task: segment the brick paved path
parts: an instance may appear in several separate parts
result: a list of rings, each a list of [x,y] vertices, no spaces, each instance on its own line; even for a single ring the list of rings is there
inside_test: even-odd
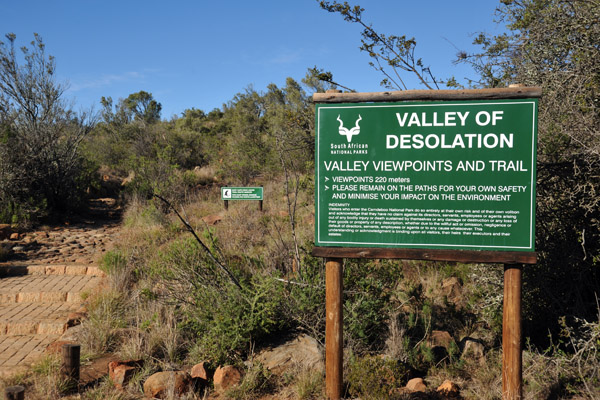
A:
[[[107,219],[108,213],[112,209],[110,199],[104,199],[97,202],[97,216],[101,219],[84,221],[80,223],[42,229],[32,232],[23,233],[11,239],[0,240],[0,246],[11,250],[10,260],[0,263],[0,376],[9,375],[24,369],[43,355],[48,345],[59,339],[69,327],[79,323],[83,310],[82,294],[90,291],[101,282],[103,274],[97,267],[97,263],[102,254],[110,248],[116,239],[118,223],[115,219]]]

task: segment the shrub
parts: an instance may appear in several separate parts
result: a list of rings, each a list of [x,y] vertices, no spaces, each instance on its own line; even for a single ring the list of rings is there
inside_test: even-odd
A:
[[[410,375],[410,368],[400,362],[393,360],[389,360],[376,356],[370,356],[360,357],[352,356],[348,363],[346,378],[348,385],[348,391],[350,395],[364,399],[381,400],[386,400],[399,397],[398,391],[405,386]]]

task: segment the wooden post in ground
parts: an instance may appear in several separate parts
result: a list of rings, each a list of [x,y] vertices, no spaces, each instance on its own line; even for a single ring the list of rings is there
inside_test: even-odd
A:
[[[62,362],[61,371],[65,377],[69,382],[69,384],[75,387],[79,384],[80,372],[80,344],[64,344],[62,347]]]
[[[10,386],[12,387],[7,387],[5,390],[5,396],[6,400],[24,400],[25,388],[22,386]]]
[[[522,288],[522,265],[504,265],[504,289],[503,312],[503,333],[502,342],[503,354],[502,377],[502,400],[522,400],[522,331],[521,310]]]
[[[325,339],[326,353],[326,394],[330,400],[340,400],[342,395],[343,375],[343,259],[339,258],[326,258],[326,335]]]
[[[258,207],[259,211],[261,211],[262,213],[263,209],[263,200],[259,200],[259,204]]]
[[[224,200],[224,206],[225,210],[228,210],[229,204],[228,200]]]

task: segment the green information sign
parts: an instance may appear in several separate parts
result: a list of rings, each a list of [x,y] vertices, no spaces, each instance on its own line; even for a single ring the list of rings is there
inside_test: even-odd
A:
[[[536,151],[537,123],[537,99],[516,100],[330,104],[317,104],[316,109],[316,245],[335,247],[384,247],[516,251],[534,251]]]
[[[263,187],[221,187],[221,200],[263,200]]]

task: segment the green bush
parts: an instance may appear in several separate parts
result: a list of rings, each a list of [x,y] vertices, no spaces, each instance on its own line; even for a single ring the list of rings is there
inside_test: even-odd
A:
[[[232,284],[220,288],[214,287],[206,287],[193,293],[193,304],[186,312],[185,328],[196,339],[194,354],[202,359],[209,359],[217,363],[234,362],[240,362],[251,350],[253,344],[268,341],[270,335],[282,330],[287,325],[287,318],[282,312],[285,299],[281,284],[268,276],[262,275],[256,275],[249,280],[243,281],[241,290]]]
[[[390,298],[401,275],[401,270],[394,262],[385,261],[346,260],[344,271],[344,330],[348,343],[356,350],[374,350],[382,347],[381,338],[386,336],[391,308]]]
[[[371,356],[359,357],[353,356],[349,359],[346,375],[346,380],[348,383],[348,392],[353,398],[357,397],[367,400],[386,400],[400,397],[399,390],[405,386],[410,375],[410,368],[407,366],[395,360],[387,360],[381,357],[375,356]]]

